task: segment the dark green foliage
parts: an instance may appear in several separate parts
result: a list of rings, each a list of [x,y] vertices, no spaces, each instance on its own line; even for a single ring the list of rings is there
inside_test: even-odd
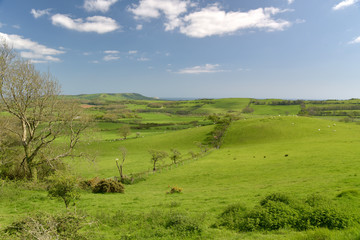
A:
[[[262,205],[262,206],[266,204],[270,201],[277,202],[281,202],[285,204],[289,204],[290,203],[290,199],[286,194],[280,193],[272,193],[264,198],[264,199],[260,201],[260,205]]]
[[[93,189],[93,193],[124,193],[124,187],[122,183],[118,181],[116,181],[112,179],[103,179],[97,183]]]
[[[5,233],[9,236],[9,239],[35,239],[33,240],[42,239],[78,239],[80,240],[89,239],[84,235],[78,232],[86,223],[85,217],[69,212],[58,215],[53,215],[46,213],[38,213],[34,215],[28,216],[21,220],[13,222],[12,224],[5,229]]]
[[[279,193],[275,193],[267,196],[261,200],[259,205],[250,210],[247,210],[242,206],[238,204],[232,205],[226,208],[220,216],[220,226],[222,226],[239,231],[268,231],[286,228],[291,228],[297,230],[304,230],[316,228],[339,229],[343,229],[349,227],[353,221],[353,217],[342,211],[329,200],[319,195],[312,195],[302,202],[293,200],[287,195]]]

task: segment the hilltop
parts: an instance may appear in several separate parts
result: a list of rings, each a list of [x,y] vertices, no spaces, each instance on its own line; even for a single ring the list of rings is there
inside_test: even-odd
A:
[[[138,93],[98,93],[96,94],[90,94],[70,95],[66,95],[66,97],[78,99],[83,100],[93,101],[106,102],[113,102],[127,100],[155,100],[155,98],[142,95]]]

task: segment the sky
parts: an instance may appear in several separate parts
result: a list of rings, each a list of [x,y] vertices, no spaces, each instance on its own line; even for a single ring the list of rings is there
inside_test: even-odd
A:
[[[7,42],[23,57],[33,62],[40,71],[49,71],[59,80],[63,94],[120,93],[139,93],[147,96],[165,98],[217,98],[238,97],[300,99],[339,99],[360,98],[360,0],[140,0],[0,0],[0,39]]]

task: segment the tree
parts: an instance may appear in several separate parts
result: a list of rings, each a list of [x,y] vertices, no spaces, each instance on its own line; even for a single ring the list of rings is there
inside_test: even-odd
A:
[[[177,162],[181,157],[181,153],[176,149],[171,149],[170,158],[174,164],[177,164]]]
[[[79,104],[74,102],[66,101],[60,97],[60,87],[55,78],[49,73],[41,73],[35,69],[34,65],[29,61],[25,60],[18,55],[5,43],[0,44],[0,102],[4,111],[9,113],[14,124],[5,127],[6,132],[17,138],[21,144],[22,150],[20,165],[25,177],[37,179],[37,166],[44,164],[52,165],[52,163],[60,159],[71,155],[73,150],[78,142],[81,134],[88,126],[87,121],[85,116],[81,115]],[[66,136],[68,142],[66,147],[60,150],[59,148],[55,149],[52,145],[59,136]]]
[[[156,171],[156,167],[158,163],[168,156],[168,154],[167,153],[163,151],[157,150],[151,149],[153,150],[149,150],[149,152],[151,155],[151,161],[153,165],[153,169],[154,173]]]
[[[129,125],[127,124],[122,125],[119,129],[120,135],[124,137],[124,139],[126,139],[128,135],[132,134],[131,133],[131,129]]]
[[[67,209],[71,202],[73,202],[74,207],[75,205],[75,201],[79,199],[80,195],[77,190],[77,180],[74,176],[63,174],[65,173],[56,172],[56,174],[48,178],[50,185],[48,189],[48,193],[50,197],[54,197],[62,199]]]
[[[124,147],[120,147],[121,156],[122,160],[119,166],[118,160],[120,159],[116,159],[116,163],[120,176],[121,180],[125,179],[124,178],[123,173],[123,166],[126,159],[127,151],[128,150]]]

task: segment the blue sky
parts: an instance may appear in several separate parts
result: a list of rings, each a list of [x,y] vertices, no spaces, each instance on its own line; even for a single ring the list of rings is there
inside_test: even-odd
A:
[[[171,0],[51,0],[0,0],[0,38],[4,39],[25,58],[29,59],[42,71],[49,71],[58,78],[64,94],[135,92],[154,97],[208,97],[212,98],[233,97],[310,99],[344,99],[360,97],[360,0]]]

